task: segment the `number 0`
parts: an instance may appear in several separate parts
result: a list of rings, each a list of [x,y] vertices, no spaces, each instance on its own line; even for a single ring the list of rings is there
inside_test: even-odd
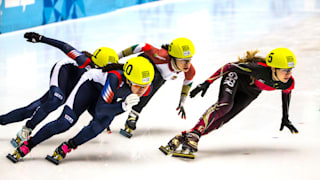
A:
[[[133,67],[131,64],[127,66],[126,71],[127,74],[130,75],[132,71]]]

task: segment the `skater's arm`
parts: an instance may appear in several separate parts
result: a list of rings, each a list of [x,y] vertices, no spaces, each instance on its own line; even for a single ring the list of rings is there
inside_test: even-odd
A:
[[[111,118],[119,114],[123,113],[124,111],[122,107],[122,103],[123,101],[112,103],[108,103],[102,98],[104,97],[100,97],[97,103],[95,111],[97,117],[105,117],[103,118],[109,117]]]
[[[109,70],[106,82],[103,89],[101,93],[102,98],[105,102],[109,104],[113,102],[115,93],[120,87],[121,82],[122,84],[122,79],[120,73],[118,71],[114,70],[110,71]]]
[[[91,64],[91,59],[88,57],[83,53],[79,51],[67,43],[54,39],[49,38],[42,35],[40,35],[37,33],[31,32],[27,32],[29,33],[25,33],[24,37],[28,40],[27,41],[35,43],[37,42],[41,42],[52,46],[57,48],[64,52],[67,56],[76,61],[79,67],[80,68],[84,68],[88,65]]]
[[[123,83],[122,80],[121,74],[116,70],[112,70],[114,71],[109,71],[105,85],[101,93],[101,97],[104,103],[103,102],[103,107],[107,108],[112,110],[112,113],[117,114],[121,113],[125,111],[122,106],[123,101],[121,101],[117,102],[117,98],[116,96],[117,90],[121,87],[119,86]]]
[[[72,46],[65,42],[49,38],[43,36],[42,41],[40,42],[42,42],[55,47],[59,49],[65,53],[70,58],[75,60],[79,66],[79,68],[85,68],[91,61],[92,60],[83,53],[79,51]]]
[[[212,75],[202,83],[200,84],[190,92],[190,97],[192,98],[196,96],[199,92],[203,92],[201,94],[202,98],[205,94],[210,85],[211,84],[216,80],[224,75],[229,72],[236,72],[240,74],[251,75],[253,74],[253,68],[254,70],[257,66],[257,63],[240,63],[234,62],[236,63],[230,63],[226,64],[220,68]]]
[[[139,53],[141,52],[145,52],[151,49],[152,46],[150,44],[144,43],[140,43],[142,44],[138,44],[131,46],[130,47],[123,50],[119,52],[118,53],[119,58],[125,57],[130,55]]]
[[[181,118],[184,119],[186,119],[186,113],[184,107],[184,105],[190,90],[193,83],[193,79],[195,75],[195,69],[192,64],[188,72],[185,72],[185,77],[181,91],[179,103],[178,107],[175,109],[180,112],[177,114],[180,115],[181,113]]]
[[[181,115],[181,118],[184,119],[186,119],[186,113],[184,107],[185,102],[189,93],[192,83],[192,82],[187,85],[183,85],[181,92],[179,103],[177,108],[176,109],[178,112],[179,110],[178,115],[182,114]]]
[[[229,72],[232,66],[232,63],[227,63],[229,64],[226,64],[220,68],[212,75],[202,83],[196,86],[190,93],[190,97],[192,98],[196,96],[200,91],[201,93],[202,98],[205,94],[211,83],[212,83],[216,80],[221,77],[228,72]]]
[[[229,72],[229,70],[231,67],[231,63],[227,63],[229,64],[226,64],[220,68],[205,81],[209,82],[211,84],[216,80],[221,77],[228,72]]]
[[[227,73],[233,71],[231,72],[236,72],[240,74],[252,75],[253,69],[257,68],[258,66],[258,64],[256,63],[232,63],[232,62],[226,64],[220,68],[212,75],[205,81],[209,82],[211,84],[216,80],[221,77]]]
[[[289,106],[291,98],[291,90],[290,92],[282,91],[282,103],[283,115],[280,130],[281,132],[285,126],[286,127],[292,132],[290,133],[298,133],[298,131],[291,122],[288,117],[290,116],[288,114],[289,110]]]

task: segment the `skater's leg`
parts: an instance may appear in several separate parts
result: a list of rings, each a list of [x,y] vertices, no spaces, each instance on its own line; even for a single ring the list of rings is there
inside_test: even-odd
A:
[[[213,117],[215,120],[206,127],[202,132],[197,129],[200,126],[197,126],[188,133],[186,135],[186,139],[183,145],[184,150],[185,149],[191,149],[191,151],[196,152],[199,139],[202,135],[205,135],[216,129],[218,129],[228,122],[239,113],[244,109],[259,95],[260,91],[258,91],[254,94],[249,95],[240,91],[239,91],[235,93],[237,94],[234,98],[232,109],[222,116],[218,117],[219,118]],[[209,116],[209,118],[213,118],[211,117]],[[213,115],[215,114],[210,114]]]
[[[206,111],[202,116],[198,122],[194,127],[193,130],[195,130],[201,133],[201,134],[218,119],[222,117],[230,112],[234,105],[234,101],[236,94],[238,90],[239,81],[237,73],[233,72],[229,72],[228,74],[224,75],[221,81],[220,87],[219,96],[217,103],[216,103],[206,110]]]
[[[49,123],[45,125],[32,137],[28,140],[29,148],[31,149],[40,143],[44,141],[57,134],[59,134],[66,131],[72,127],[77,121],[78,120],[78,116],[75,113],[70,107],[66,106],[65,106],[63,111],[59,118],[56,120]]]
[[[55,110],[62,105],[65,101],[65,96],[63,92],[57,87],[53,86],[51,87],[50,88],[48,98],[43,102],[41,104],[36,110],[34,114],[31,119],[27,121],[26,126],[27,127],[33,129],[44,119],[46,118],[48,114]]]
[[[51,112],[55,110],[64,103],[66,98],[70,93],[74,86],[77,80],[79,75],[78,76],[80,69],[75,66],[71,64],[65,64],[61,66],[56,64],[52,69],[50,76],[50,89],[45,98],[41,98],[40,101],[41,103],[34,112],[30,120],[26,122],[26,125],[17,133],[17,137],[10,142],[15,148],[23,141],[27,140],[31,134],[32,130]]]
[[[56,64],[52,69],[51,71],[50,78],[50,88],[48,98],[41,100],[41,106],[37,108],[36,112],[34,114],[30,120],[26,122],[26,127],[33,129],[44,119],[46,118],[48,114],[55,110],[63,104],[79,80],[81,75],[85,70],[80,69],[77,67],[71,64],[65,64],[61,66],[60,66]]]
[[[100,94],[90,81],[85,78],[82,78],[73,90],[70,95],[66,102],[66,104],[62,113],[59,118],[55,121],[49,123],[39,130],[35,136],[31,138],[29,144],[36,145],[49,138],[56,134],[58,134],[66,131],[75,124],[82,113],[89,107],[93,106],[96,102]]]
[[[189,149],[191,153],[197,151],[197,148],[199,139],[206,129],[212,126],[213,123],[218,119],[224,116],[230,112],[234,105],[234,101],[236,93],[238,89],[239,82],[238,81],[238,76],[235,72],[230,72],[224,76],[221,81],[220,88],[219,97],[218,102],[210,107],[202,116],[198,122],[190,132],[183,132],[184,139],[183,143],[182,149]],[[194,158],[194,155],[188,154],[191,158]],[[170,147],[170,144],[167,145]]]
[[[47,98],[49,94],[49,90],[46,94],[39,99],[33,102],[27,106],[20,108],[19,108],[8,113],[0,116],[0,124],[3,125],[22,121],[27,118],[30,118],[34,113],[38,106],[40,106],[41,102]]]
[[[104,100],[101,97],[96,104],[96,112],[94,116],[95,117],[94,119],[90,121],[89,125],[85,127],[73,138],[68,140],[68,142],[64,142],[59,146],[56,148],[52,156],[47,155],[46,159],[54,163],[55,164],[59,164],[62,159],[65,158],[67,153],[71,151],[71,149],[75,149],[80,145],[92,139],[102,132],[102,131],[108,127],[114,118],[114,117],[117,113],[110,109],[103,107],[99,106],[99,102],[106,104]]]
[[[59,118],[55,121],[53,121],[47,124],[43,127],[32,137],[28,140],[23,142],[22,144],[18,146],[13,154],[8,154],[8,158],[14,162],[16,162],[21,158],[28,154],[31,150],[33,148],[37,145],[45,140],[46,140],[53,136],[53,135],[61,133],[67,130],[75,124],[78,118],[72,110],[66,106],[63,112]]]
[[[94,119],[89,123],[89,125],[83,128],[75,137],[71,139],[75,144],[77,146],[81,145],[97,136],[99,134],[110,125],[111,121],[112,120],[106,119],[102,120]]]
[[[224,116],[217,119],[204,131],[202,135],[205,135],[216,129],[219,129],[220,127],[228,122],[234,117],[238,114],[250,104],[253,100],[257,98],[258,94],[255,96],[249,96],[248,94],[240,92],[238,92],[234,100],[234,104],[232,109],[226,114]]]

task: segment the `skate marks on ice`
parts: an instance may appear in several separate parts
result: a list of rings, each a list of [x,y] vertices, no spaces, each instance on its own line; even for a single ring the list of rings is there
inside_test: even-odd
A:
[[[294,154],[299,151],[299,150],[295,148],[285,147],[270,147],[269,145],[263,146],[257,146],[254,145],[250,146],[241,147],[237,146],[231,147],[226,147],[216,146],[218,147],[208,149],[208,148],[201,149],[201,151],[197,152],[197,158],[195,159],[202,159],[220,157],[218,158],[224,157],[241,156],[245,155],[248,156],[252,155],[253,156],[257,155],[258,156],[278,156],[282,154],[282,153],[295,155]]]
[[[259,157],[263,156],[265,158],[270,157],[274,157],[274,156],[278,157],[282,154],[290,155],[295,156],[299,150],[295,148],[283,147],[258,146],[251,146],[241,147],[237,146],[231,147],[224,147],[219,146],[215,147],[209,148],[204,148],[199,151],[195,153],[193,153],[194,157],[193,158],[180,156],[179,151],[175,152],[179,156],[175,156],[173,155],[174,153],[170,153],[164,156],[166,156],[175,159],[179,159],[183,161],[208,161],[208,159],[216,160],[220,159],[218,160],[237,158],[254,159],[255,157]],[[165,154],[159,150],[159,154],[163,156]]]

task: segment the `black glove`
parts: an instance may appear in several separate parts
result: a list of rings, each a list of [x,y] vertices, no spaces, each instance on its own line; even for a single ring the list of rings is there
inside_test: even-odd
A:
[[[186,119],[186,114],[184,109],[184,105],[186,98],[186,96],[182,95],[181,95],[178,107],[176,108],[177,112],[179,109],[178,115],[182,114],[181,115],[181,118],[184,119]]]
[[[282,131],[284,127],[286,127],[290,130],[292,134],[300,132],[292,125],[292,124],[290,120],[289,119],[284,117],[285,118],[282,118],[281,126],[280,127],[280,131]]]
[[[181,118],[184,119],[186,119],[186,114],[184,108],[184,106],[179,105],[177,109],[175,110],[179,110],[178,115],[182,114],[181,115]]]
[[[190,92],[190,97],[192,98],[197,95],[200,91],[202,91],[201,96],[203,97],[205,94],[207,90],[210,85],[211,84],[207,81],[203,82],[205,83],[200,84]]]
[[[40,42],[42,38],[42,36],[37,33],[33,32],[28,32],[24,34],[24,38],[26,38],[28,42],[37,43],[35,42]]]

